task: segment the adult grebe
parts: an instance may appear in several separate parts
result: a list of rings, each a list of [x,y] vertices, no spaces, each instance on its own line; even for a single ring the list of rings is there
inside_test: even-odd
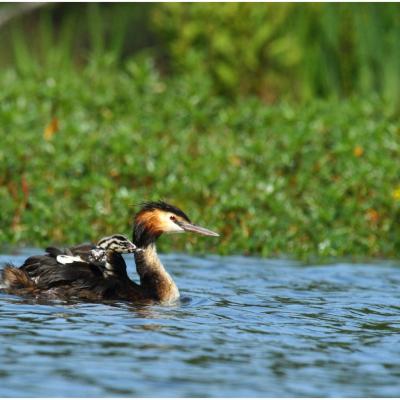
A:
[[[89,252],[93,252],[93,246],[87,245],[82,245],[63,250],[48,248],[47,255],[29,257],[20,268],[5,267],[3,274],[3,286],[10,292],[15,293],[29,291],[36,293],[47,292],[53,295],[65,298],[77,297],[83,299],[111,299],[133,301],[144,301],[151,300],[165,302],[169,302],[179,298],[179,292],[175,283],[162,264],[157,254],[155,242],[162,233],[175,233],[192,232],[207,236],[219,236],[218,234],[202,227],[192,224],[184,212],[175,206],[160,201],[145,203],[139,212],[135,215],[133,231],[133,241],[138,248],[134,253],[137,272],[140,278],[140,285],[130,280],[126,272],[126,265],[121,254],[112,251],[112,274],[104,273],[107,269],[102,262],[89,260]],[[45,270],[47,274],[48,278],[41,277]],[[32,286],[36,279],[41,284]],[[74,260],[75,256],[85,260]]]

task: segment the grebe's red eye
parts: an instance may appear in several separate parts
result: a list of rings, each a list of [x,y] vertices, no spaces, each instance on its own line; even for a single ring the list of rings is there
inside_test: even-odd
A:
[[[171,214],[170,218],[172,221],[176,221],[176,217],[172,215]]]

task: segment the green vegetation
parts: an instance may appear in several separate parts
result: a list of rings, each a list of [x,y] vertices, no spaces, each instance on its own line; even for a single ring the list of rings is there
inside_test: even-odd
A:
[[[400,176],[397,169],[400,152],[399,38],[400,34],[399,4],[264,4],[260,3],[222,4],[45,4],[28,6],[32,10],[12,19],[11,4],[0,5],[0,199],[0,244],[36,245],[77,243],[117,231],[129,233],[133,214],[141,201],[163,199],[182,207],[193,220],[223,234],[219,240],[188,236],[162,241],[163,245],[185,250],[272,256],[370,256],[395,257],[399,251]]]
[[[399,4],[341,4],[319,3],[310,4],[292,3],[266,3],[262,4],[242,3],[226,3],[215,7],[213,3],[187,5],[172,3],[156,8],[153,12],[153,23],[161,33],[176,71],[190,71],[198,68],[211,77],[218,91],[229,95],[254,93],[269,102],[283,99],[309,100],[318,97],[342,97],[354,93],[365,94],[375,90],[399,106],[400,98],[396,89],[399,85],[400,53],[398,44],[400,33]]]
[[[69,69],[73,65],[82,66],[93,60],[104,56],[121,65],[134,54],[142,53],[157,60],[157,67],[165,73],[178,77],[183,73],[199,73],[210,82],[214,93],[231,98],[240,95],[256,95],[268,103],[284,101],[308,101],[317,98],[341,98],[356,95],[368,96],[373,92],[384,98],[392,111],[400,111],[399,79],[400,59],[400,18],[400,4],[380,3],[350,4],[314,3],[228,3],[215,5],[211,3],[113,4],[54,4],[42,4],[38,10],[15,19],[0,28],[0,66],[13,64],[20,71],[27,73],[45,68]]]
[[[285,103],[269,106],[257,98],[243,98],[233,101],[212,94],[212,84],[200,74],[182,75],[176,78],[162,78],[148,57],[130,61],[121,69],[108,62],[90,64],[78,73],[66,73],[56,69],[24,75],[11,71],[1,73],[0,112],[0,193],[1,199],[0,242],[39,245],[54,243],[76,243],[114,232],[128,233],[136,205],[146,199],[164,199],[182,207],[193,220],[222,234],[220,239],[207,239],[189,236],[162,241],[165,250],[171,243],[187,250],[247,254],[309,256],[396,256],[400,248],[400,180],[398,172],[400,120],[386,111],[386,104],[377,98],[315,101],[299,107]]]

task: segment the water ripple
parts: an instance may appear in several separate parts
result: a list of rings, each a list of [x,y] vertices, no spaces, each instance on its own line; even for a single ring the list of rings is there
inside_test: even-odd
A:
[[[388,262],[352,265],[344,263],[320,266],[304,265],[291,261],[236,257],[190,257],[172,254],[162,257],[180,287],[182,295],[180,302],[172,306],[137,306],[123,302],[109,303],[86,303],[55,301],[39,301],[0,293],[0,397],[38,396],[43,397],[116,397],[120,396],[239,397],[298,396],[323,397],[392,397],[400,395],[400,290],[400,265]],[[11,262],[19,263],[33,251],[28,249],[21,254],[0,256],[0,263]]]

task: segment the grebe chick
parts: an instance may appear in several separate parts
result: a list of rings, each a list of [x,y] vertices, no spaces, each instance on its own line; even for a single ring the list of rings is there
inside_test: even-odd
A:
[[[124,236],[120,234],[116,234],[111,236],[100,239],[95,246],[88,245],[84,245],[86,250],[80,250],[76,247],[62,250],[57,248],[51,247],[46,248],[46,250],[49,254],[53,254],[57,257],[57,261],[61,264],[68,264],[76,261],[81,262],[107,262],[107,255],[113,252],[122,254],[125,253],[132,253],[139,250],[135,245]],[[86,247],[89,246],[89,249]]]
[[[112,276],[116,273],[120,273],[118,267],[121,260],[116,254],[132,253],[142,250],[137,248],[131,241],[121,234],[114,234],[114,235],[100,239],[96,245],[89,251],[76,251],[75,253],[69,249],[63,251],[68,253],[63,255],[62,250],[55,248],[47,248],[46,251],[51,254],[54,254],[58,263],[63,265],[72,264],[75,262],[98,263],[100,266],[104,265],[105,270],[103,273],[104,277]],[[126,270],[126,265],[122,265],[122,269]]]
[[[18,293],[19,288],[39,292],[51,291],[53,295],[61,297],[77,297],[83,299],[97,300],[106,299],[123,300],[133,302],[151,301],[170,302],[179,299],[179,291],[175,283],[159,259],[156,249],[156,241],[164,233],[178,233],[191,232],[206,236],[219,236],[217,233],[193,224],[185,213],[177,207],[160,201],[144,203],[140,211],[135,215],[133,230],[133,244],[141,249],[134,252],[136,267],[140,280],[140,284],[133,282],[126,273],[126,265],[120,253],[112,252],[112,276],[106,274],[104,264],[89,260],[75,261],[69,264],[61,264],[57,262],[57,256],[63,255],[76,256],[80,253],[87,254],[93,250],[93,246],[83,245],[68,249],[64,252],[56,251],[59,249],[47,248],[48,254],[41,256],[33,256],[27,259],[20,268],[6,267],[3,273],[3,287],[6,282],[8,292]]]

